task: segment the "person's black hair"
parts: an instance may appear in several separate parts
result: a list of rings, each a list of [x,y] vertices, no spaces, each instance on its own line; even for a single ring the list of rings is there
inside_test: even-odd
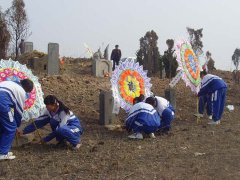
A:
[[[143,94],[139,94],[141,95],[139,97],[135,97],[133,100],[133,104],[140,103],[138,102],[143,102],[145,97]]]
[[[119,47],[119,45],[115,45],[115,48]]]
[[[140,94],[139,99],[140,102],[143,102],[145,98],[146,97],[142,94]]]
[[[133,105],[139,102],[139,97],[135,97],[133,100]]]
[[[156,102],[156,98],[152,96],[148,97],[145,101],[147,103],[153,106],[154,107]]]
[[[23,79],[25,80],[20,80],[20,83],[22,87],[25,91],[25,92],[30,93],[33,89],[34,86],[32,81],[28,79]]]
[[[62,103],[64,102],[59,101],[54,95],[49,95],[45,97],[44,102],[45,105],[53,105],[57,103],[59,104],[59,109],[64,111],[66,114],[70,114],[70,109],[66,106]]]
[[[200,72],[200,77],[207,75],[207,72],[208,71],[204,70]]]

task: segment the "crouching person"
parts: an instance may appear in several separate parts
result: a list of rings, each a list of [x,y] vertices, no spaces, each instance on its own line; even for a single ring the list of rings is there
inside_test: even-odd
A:
[[[143,135],[142,133],[148,134],[152,137],[154,138],[154,132],[156,132],[160,126],[160,118],[157,112],[153,107],[153,106],[144,102],[140,102],[142,101],[141,97],[138,97],[134,99],[134,103],[135,103],[131,109],[125,122],[126,128],[129,132],[133,132],[133,134],[127,137],[134,139],[143,139]]]
[[[159,127],[160,132],[167,133],[171,128],[171,124],[173,120],[175,115],[175,111],[172,105],[171,105],[169,101],[164,98],[157,96],[153,97],[148,97],[145,102],[152,105],[157,111],[159,114],[161,118],[161,124],[160,129]]]
[[[34,123],[29,125],[23,129],[23,134],[26,134],[31,133],[37,129],[35,128],[41,128],[47,124],[50,123],[50,124],[52,131],[50,134],[41,140],[43,144],[44,143],[51,141],[55,137],[58,142],[58,144],[64,144],[65,140],[69,142],[73,147],[73,149],[78,149],[80,146],[80,138],[83,132],[83,130],[81,126],[80,121],[69,109],[68,107],[67,107],[53,95],[48,95],[44,100],[44,102],[46,106],[46,108],[40,117],[37,118]]]

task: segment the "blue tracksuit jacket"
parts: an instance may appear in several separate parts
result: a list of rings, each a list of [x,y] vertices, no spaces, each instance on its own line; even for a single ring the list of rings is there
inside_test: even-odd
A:
[[[204,76],[202,80],[201,85],[200,92],[199,90],[198,96],[202,96],[208,94],[214,93],[215,91],[220,89],[227,88],[227,87],[226,83],[222,80],[223,79],[215,75],[209,74],[208,74]]]
[[[136,104],[131,108],[131,109],[125,123],[126,123],[126,128],[129,130],[131,130],[136,133],[138,132],[142,133],[143,132],[147,134],[153,133],[153,132],[157,131],[160,126],[160,117],[157,111],[151,105],[144,102],[140,102]]]
[[[21,123],[23,110],[24,110],[24,103],[26,99],[26,95],[27,95],[23,88],[18,84],[14,82],[10,81],[2,81],[4,82],[0,82],[0,113],[3,112],[12,113],[13,117],[14,118],[10,118],[10,121],[16,121],[17,127],[19,127]]]

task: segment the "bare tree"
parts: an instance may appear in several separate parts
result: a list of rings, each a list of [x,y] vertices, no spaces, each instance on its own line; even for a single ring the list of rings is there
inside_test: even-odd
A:
[[[1,12],[1,8],[0,10],[0,59],[5,59],[7,55],[7,51],[9,44],[11,36],[10,37],[10,32],[9,32],[5,18],[5,15]]]
[[[17,59],[19,55],[19,50],[18,52],[19,46],[19,42],[20,44],[21,39],[25,39],[30,35],[29,30],[29,24],[27,16],[25,9],[25,4],[23,0],[14,0],[12,1],[12,5],[8,10],[7,8],[6,14],[7,20],[10,30],[10,31],[15,48],[15,55],[16,59]]]

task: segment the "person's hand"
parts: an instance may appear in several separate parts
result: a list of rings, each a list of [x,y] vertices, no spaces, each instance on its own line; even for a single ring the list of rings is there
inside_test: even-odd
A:
[[[21,129],[17,128],[16,131],[16,135],[19,136],[23,136],[23,131]]]
[[[43,140],[45,139],[41,139],[39,142],[39,144],[45,144],[47,143]]]
[[[123,129],[126,129],[126,125],[121,125],[122,130]]]

